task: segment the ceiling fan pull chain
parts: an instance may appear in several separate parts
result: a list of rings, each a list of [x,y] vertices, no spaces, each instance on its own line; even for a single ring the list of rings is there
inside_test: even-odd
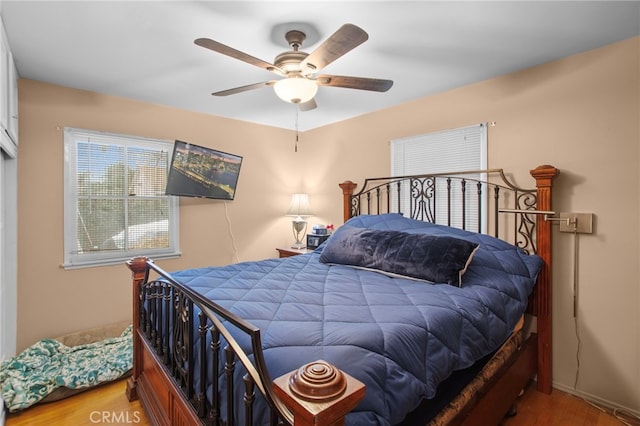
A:
[[[298,153],[297,152],[298,150],[299,134],[299,128],[298,124],[299,114],[299,109],[297,104],[295,104],[295,131],[295,145],[294,152]]]

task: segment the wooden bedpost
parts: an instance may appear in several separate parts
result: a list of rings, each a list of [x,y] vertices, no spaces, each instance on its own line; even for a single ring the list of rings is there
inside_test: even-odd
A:
[[[324,361],[319,360],[303,366],[299,369],[283,375],[274,380],[274,392],[293,414],[293,426],[312,426],[316,425],[331,426],[343,426],[345,422],[345,417],[365,396],[365,385],[356,379]]]
[[[545,263],[540,273],[532,296],[534,313],[537,317],[538,351],[537,390],[549,394],[552,389],[552,349],[551,345],[552,333],[552,314],[551,309],[552,293],[551,276],[550,272],[552,260],[551,243],[551,222],[546,220],[542,215],[538,215],[536,223],[538,255],[543,259]],[[531,175],[536,179],[537,197],[537,210],[552,211],[551,200],[552,190],[552,181],[559,173],[558,169],[549,165],[542,165],[530,171]]]
[[[339,185],[343,192],[343,221],[346,222],[352,216],[351,207],[351,197],[354,191],[357,186],[357,184],[351,181],[346,181],[339,184]]]
[[[140,313],[139,298],[139,287],[145,279],[147,274],[147,263],[148,258],[144,257],[137,257],[125,262],[132,272],[133,286],[132,285],[133,297],[133,313],[132,317],[133,335],[133,368],[131,377],[127,381],[126,395],[129,401],[137,400],[138,396],[136,386],[137,380],[140,375],[140,367],[142,363],[141,357],[142,353],[141,342],[139,334],[139,317]]]

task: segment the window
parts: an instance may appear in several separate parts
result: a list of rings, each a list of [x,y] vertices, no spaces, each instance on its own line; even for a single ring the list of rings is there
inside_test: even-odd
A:
[[[391,176],[399,176],[484,170],[487,164],[487,137],[486,124],[479,124],[470,126],[405,138],[391,141]],[[436,223],[446,224],[446,206],[442,204],[436,204]],[[477,205],[477,199],[470,197],[467,201],[470,208]],[[461,217],[452,219],[452,226],[461,226]],[[473,179],[485,179],[481,174],[464,176]],[[401,211],[408,211],[408,207],[401,202]],[[402,195],[401,200],[409,198]],[[467,229],[477,231],[479,230],[467,227]],[[486,210],[485,205],[480,208]],[[439,192],[443,188],[438,188]]]
[[[64,268],[73,268],[118,263],[138,255],[160,258],[178,256],[178,198],[165,195],[166,180],[172,143],[135,137],[70,128],[64,128],[65,161],[64,228]]]

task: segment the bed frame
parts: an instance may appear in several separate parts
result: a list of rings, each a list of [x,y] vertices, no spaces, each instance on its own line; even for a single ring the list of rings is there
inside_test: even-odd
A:
[[[126,262],[132,273],[134,367],[127,384],[127,396],[130,401],[139,398],[151,422],[158,425],[235,424],[222,418],[222,412],[235,412],[247,425],[252,424],[254,400],[263,397],[271,411],[271,424],[322,425],[344,425],[344,417],[364,397],[365,385],[320,360],[275,379],[271,378],[263,356],[259,329],[181,284],[146,257],[138,257]],[[509,410],[522,389],[537,375],[537,390],[551,393],[551,223],[545,219],[551,210],[552,181],[559,172],[554,166],[543,165],[530,171],[537,184],[535,189],[522,189],[511,183],[500,169],[462,173],[367,179],[359,193],[354,193],[357,184],[349,181],[342,183],[345,221],[354,215],[401,212],[408,217],[470,229],[487,227],[494,235],[511,235],[515,244],[542,257],[545,263],[529,301],[528,312],[537,319],[536,331],[525,338],[521,332],[504,347],[511,346],[511,354],[500,357],[500,351],[467,386],[449,406],[449,413],[437,416],[434,424],[497,424]],[[221,371],[226,375],[227,389],[206,389],[207,371]],[[246,355],[230,332],[234,328],[251,342],[253,356]],[[244,394],[240,401],[220,396],[234,388],[234,382],[243,381]],[[457,216],[451,213],[459,200],[463,210]],[[397,201],[408,194],[406,203]],[[484,371],[491,366],[493,370],[489,375]],[[445,195],[434,195],[443,189]]]

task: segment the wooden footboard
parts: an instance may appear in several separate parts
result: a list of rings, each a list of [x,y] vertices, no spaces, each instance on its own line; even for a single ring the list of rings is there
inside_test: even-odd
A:
[[[254,425],[254,405],[257,398],[262,397],[272,425],[283,424],[307,425],[344,423],[344,417],[364,396],[364,385],[348,375],[321,361],[311,363],[276,379],[274,386],[265,365],[259,329],[182,285],[146,257],[138,257],[126,263],[133,273],[134,363],[132,374],[127,383],[128,400],[140,399],[153,425],[246,424]],[[308,371],[315,373],[329,371],[342,377],[344,389],[340,396],[328,401],[320,397],[323,387],[335,385],[314,378],[314,397],[312,403],[306,399],[303,384],[297,386],[301,389],[295,395],[289,391],[290,383],[304,383]],[[243,347],[239,340],[250,339],[250,348]],[[219,372],[223,379],[211,381],[208,376],[218,377],[218,373],[211,372]],[[151,274],[156,274],[159,278],[150,280]],[[245,390],[238,395],[238,388]]]
[[[274,398],[271,388],[264,389],[263,373],[257,370],[262,367],[261,350],[257,354],[256,366],[248,358],[228,329],[221,321],[228,321],[251,338],[251,347],[260,346],[259,333],[249,324],[196,295],[176,282],[147,258],[136,258],[127,263],[134,277],[134,370],[126,388],[129,399],[140,398],[153,424],[188,425],[203,423],[219,424],[223,409],[236,413],[236,398],[221,399],[221,388],[211,385],[207,372],[224,370],[229,388],[233,390],[236,377],[236,363],[238,359],[245,371],[240,378],[246,382],[245,400],[251,401],[255,398],[255,387],[268,398]],[[282,418],[286,421],[291,419],[291,415],[278,400],[273,399],[268,402],[274,408],[273,419]],[[244,416],[250,415],[251,406],[246,404]],[[150,279],[151,274],[156,274],[158,279]],[[219,355],[224,352],[224,359]]]

